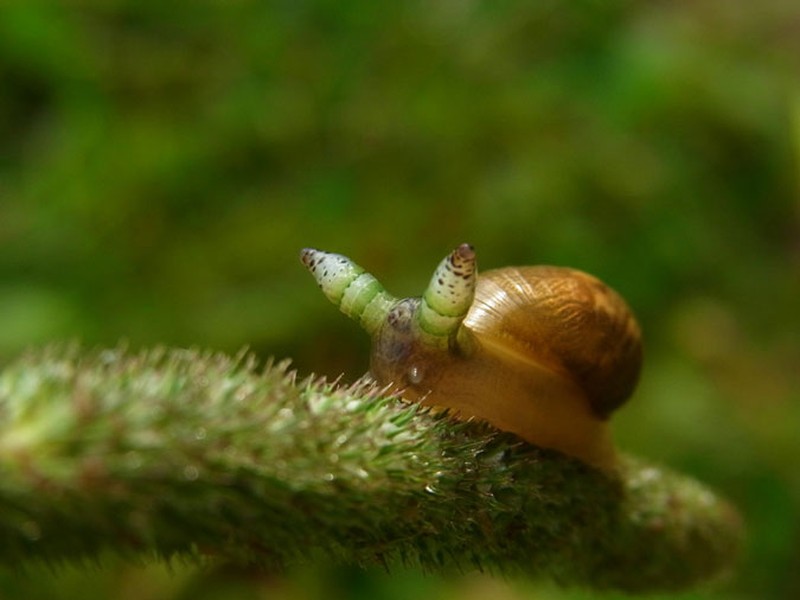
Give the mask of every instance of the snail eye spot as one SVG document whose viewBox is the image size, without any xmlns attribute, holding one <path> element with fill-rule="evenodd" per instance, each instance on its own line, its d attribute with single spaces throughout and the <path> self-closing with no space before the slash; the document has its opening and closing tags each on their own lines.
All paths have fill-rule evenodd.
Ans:
<svg viewBox="0 0 800 600">
<path fill-rule="evenodd" d="M 409 368 L 407 372 L 407 379 L 412 385 L 416 385 L 422 382 L 424 378 L 424 373 L 422 368 L 418 366 L 414 365 Z"/>
</svg>

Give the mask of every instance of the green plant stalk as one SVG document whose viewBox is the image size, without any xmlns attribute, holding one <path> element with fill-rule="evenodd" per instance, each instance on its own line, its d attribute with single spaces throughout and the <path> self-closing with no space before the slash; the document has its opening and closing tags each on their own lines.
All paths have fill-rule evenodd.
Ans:
<svg viewBox="0 0 800 600">
<path fill-rule="evenodd" d="M 429 571 L 478 568 L 498 572 L 549 577 L 566 584 L 637 591 L 678 590 L 718 577 L 732 567 L 740 544 L 741 526 L 736 512 L 700 483 L 637 459 L 624 458 L 617 474 L 603 474 L 555 452 L 538 449 L 480 423 L 460 423 L 382 394 L 366 385 L 343 387 L 316 380 L 298 382 L 284 363 L 257 369 L 253 357 L 160 349 L 134 354 L 122 349 L 86 353 L 75 348 L 53 348 L 27 354 L 0 373 L 0 563 L 94 559 L 109 551 L 127 556 L 212 557 L 279 569 L 298 562 L 319 560 L 366 565 L 418 565 Z"/>
</svg>

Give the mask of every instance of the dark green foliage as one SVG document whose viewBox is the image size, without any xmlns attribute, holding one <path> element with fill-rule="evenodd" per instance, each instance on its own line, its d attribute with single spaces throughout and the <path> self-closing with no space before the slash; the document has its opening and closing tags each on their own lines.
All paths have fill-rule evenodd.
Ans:
<svg viewBox="0 0 800 600">
<path fill-rule="evenodd" d="M 4 370 L 0 376 L 0 559 L 5 563 L 76 561 L 112 552 L 125 556 L 153 555 L 220 559 L 278 569 L 311 561 L 364 565 L 418 565 L 430 571 L 479 569 L 553 577 L 561 583 L 639 591 L 681 589 L 718 576 L 732 566 L 739 545 L 740 523 L 734 511 L 700 483 L 628 457 L 615 475 L 605 475 L 554 452 L 539 450 L 481 424 L 454 422 L 361 385 L 341 387 L 318 381 L 297 382 L 285 363 L 259 370 L 245 353 L 235 359 L 197 351 L 159 350 L 134 354 L 121 349 L 82 354 L 78 350 L 52 349 L 27 355 Z"/>
<path fill-rule="evenodd" d="M 0 364 L 5 365 L 29 345 L 70 338 L 105 347 L 127 338 L 133 347 L 196 345 L 230 353 L 247 344 L 258 356 L 290 356 L 299 372 L 357 377 L 367 369 L 367 338 L 317 294 L 295 257 L 308 244 L 345 253 L 375 273 L 397 295 L 418 294 L 442 254 L 465 240 L 477 245 L 481 270 L 513 264 L 560 264 L 589 270 L 623 293 L 641 319 L 647 348 L 641 388 L 612 424 L 618 444 L 724 489 L 746 516 L 749 541 L 735 579 L 720 592 L 726 598 L 800 598 L 800 479 L 798 473 L 800 406 L 800 258 L 798 206 L 800 4 L 795 0 L 699 0 L 695 2 L 529 0 L 417 2 L 283 0 L 189 3 L 142 0 L 8 1 L 0 2 Z M 108 568 L 72 572 L 81 597 L 112 598 L 126 577 L 145 589 L 153 572 Z M 0 596 L 39 597 L 72 597 L 64 575 L 52 578 L 45 567 L 13 593 L 0 572 Z M 471 591 L 474 578 L 426 579 L 429 593 L 412 590 L 404 596 L 440 597 Z M 404 574 L 393 569 L 377 598 L 396 592 Z M 214 574 L 188 568 L 184 574 L 209 578 Z M 703 590 L 691 599 L 717 597 Z"/>
</svg>

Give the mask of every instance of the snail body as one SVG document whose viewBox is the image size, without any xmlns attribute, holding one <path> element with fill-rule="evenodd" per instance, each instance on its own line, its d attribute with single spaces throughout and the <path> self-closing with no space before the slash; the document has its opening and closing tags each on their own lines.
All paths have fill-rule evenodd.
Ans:
<svg viewBox="0 0 800 600">
<path fill-rule="evenodd" d="M 398 300 L 387 294 L 374 278 L 343 256 L 304 249 L 302 257 L 326 294 L 344 312 L 361 323 L 373 338 L 369 372 L 378 383 L 400 390 L 404 399 L 450 410 L 456 417 L 481 419 L 541 447 L 556 449 L 598 468 L 612 468 L 617 460 L 608 425 L 610 414 L 628 399 L 637 384 L 642 358 L 640 329 L 622 297 L 596 278 L 575 269 L 548 266 L 509 267 L 488 271 L 478 276 L 473 248 L 464 243 L 440 263 L 423 297 Z"/>
</svg>

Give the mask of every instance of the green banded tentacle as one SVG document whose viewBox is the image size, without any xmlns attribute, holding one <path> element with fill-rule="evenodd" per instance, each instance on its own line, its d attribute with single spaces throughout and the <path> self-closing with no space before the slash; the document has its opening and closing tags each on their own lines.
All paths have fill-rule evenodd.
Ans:
<svg viewBox="0 0 800 600">
<path fill-rule="evenodd" d="M 381 284 L 361 267 L 342 255 L 306 248 L 301 251 L 301 260 L 315 278 L 319 286 L 327 298 L 349 317 L 358 322 L 371 335 L 376 334 L 392 307 L 397 303 L 397 299 L 387 293 Z"/>
<path fill-rule="evenodd" d="M 474 299 L 477 270 L 474 248 L 468 244 L 462 244 L 443 260 L 438 266 L 422 298 L 417 314 L 417 324 L 431 344 L 447 347 L 451 338 L 455 336 Z"/>
</svg>

